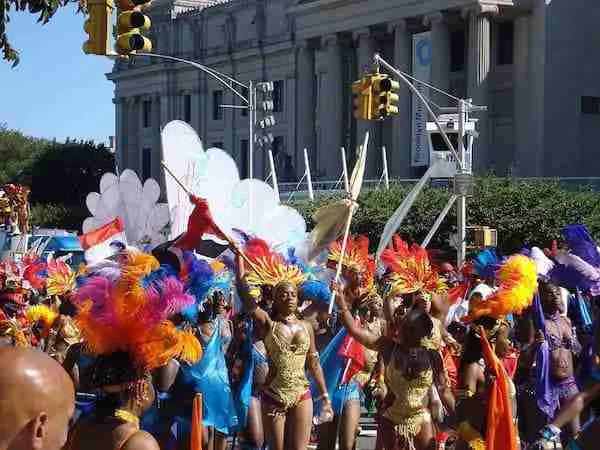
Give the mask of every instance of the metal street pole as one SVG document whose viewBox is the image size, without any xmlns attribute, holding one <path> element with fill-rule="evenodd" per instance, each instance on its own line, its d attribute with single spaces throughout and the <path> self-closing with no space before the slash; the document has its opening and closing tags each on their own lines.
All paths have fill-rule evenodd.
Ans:
<svg viewBox="0 0 600 450">
<path fill-rule="evenodd" d="M 466 196 L 462 194 L 458 196 L 457 203 L 457 267 L 463 267 L 466 257 L 466 229 L 467 215 L 466 208 Z M 465 101 L 460 99 L 458 103 L 458 152 L 460 160 L 459 169 L 459 173 L 464 174 L 471 174 L 471 167 L 468 167 L 466 160 L 466 153 L 464 143 L 465 127 L 468 111 L 465 107 Z"/>
<path fill-rule="evenodd" d="M 249 148 L 248 163 L 249 165 L 248 176 L 251 180 L 253 178 L 254 142 L 255 113 L 255 101 L 256 95 L 254 82 L 250 81 L 248 87 L 248 112 L 249 120 L 249 143 L 248 150 Z"/>
</svg>

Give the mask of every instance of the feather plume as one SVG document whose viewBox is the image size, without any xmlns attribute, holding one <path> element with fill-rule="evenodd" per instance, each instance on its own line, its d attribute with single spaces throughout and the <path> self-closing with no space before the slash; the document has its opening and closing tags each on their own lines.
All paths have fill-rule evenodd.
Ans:
<svg viewBox="0 0 600 450">
<path fill-rule="evenodd" d="M 43 324 L 45 330 L 49 330 L 53 325 L 59 315 L 48 307 L 44 305 L 36 305 L 28 308 L 26 312 L 26 317 L 31 323 L 38 322 Z"/>
<path fill-rule="evenodd" d="M 505 261 L 495 274 L 500 286 L 498 290 L 485 300 L 471 303 L 469 315 L 463 319 L 466 324 L 480 317 L 485 316 L 501 319 L 512 313 L 519 313 L 531 304 L 537 288 L 537 273 L 536 266 L 533 260 L 523 255 L 516 254 L 512 256 Z"/>
<path fill-rule="evenodd" d="M 574 225 L 569 225 L 564 228 L 562 232 L 565 239 L 572 253 L 577 256 L 590 265 L 596 267 L 600 267 L 600 254 L 597 245 L 586 226 L 581 224 Z"/>
<path fill-rule="evenodd" d="M 193 336 L 182 336 L 172 323 L 165 319 L 194 303 L 194 298 L 185 292 L 184 284 L 164 268 L 159 268 L 157 260 L 150 255 L 128 252 L 121 263 L 119 280 L 113 281 L 106 277 L 93 276 L 86 279 L 75 296 L 75 302 L 79 308 L 76 318 L 76 322 L 90 350 L 97 355 L 106 355 L 118 352 L 126 352 L 130 354 L 136 368 L 141 371 L 148 371 L 166 364 L 172 358 L 184 353 L 189 359 L 199 354 L 193 350 L 201 344 L 192 342 Z"/>
<path fill-rule="evenodd" d="M 247 244 L 245 251 L 246 255 L 252 262 L 256 270 L 251 270 L 246 277 L 248 283 L 255 286 L 262 285 L 267 285 L 274 286 L 281 282 L 286 281 L 298 286 L 306 280 L 306 276 L 298 266 L 287 264 L 282 255 L 271 251 L 267 243 L 260 239 L 252 239 Z"/>
<path fill-rule="evenodd" d="M 391 246 L 384 250 L 381 256 L 381 260 L 388 270 L 386 278 L 391 287 L 392 291 L 395 295 L 407 294 L 422 291 L 430 293 L 447 291 L 447 287 L 443 279 L 438 276 L 437 272 L 432 269 L 430 264 L 428 255 L 425 249 L 415 244 L 410 246 L 398 236 L 393 236 Z"/>
<path fill-rule="evenodd" d="M 53 259 L 48 262 L 47 269 L 46 292 L 49 295 L 55 295 L 62 296 L 72 291 L 75 287 L 75 274 L 73 271 L 63 260 Z"/>
<path fill-rule="evenodd" d="M 493 279 L 495 273 L 499 268 L 501 263 L 501 259 L 497 255 L 494 249 L 488 248 L 479 253 L 474 260 L 473 263 L 474 272 L 481 277 Z"/>
</svg>

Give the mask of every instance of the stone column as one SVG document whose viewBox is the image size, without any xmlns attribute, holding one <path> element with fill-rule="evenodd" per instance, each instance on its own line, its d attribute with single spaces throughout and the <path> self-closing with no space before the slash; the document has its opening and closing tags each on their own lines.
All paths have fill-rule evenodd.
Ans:
<svg viewBox="0 0 600 450">
<path fill-rule="evenodd" d="M 392 119 L 392 148 L 387 149 L 390 176 L 409 177 L 411 173 L 410 163 L 411 141 L 411 93 L 404 83 L 400 83 L 400 88 L 398 94 L 400 98 L 398 103 L 399 111 L 399 116 Z M 411 34 L 407 32 L 405 19 L 388 25 L 388 31 L 394 33 L 394 51 L 393 56 L 394 66 L 407 73 L 411 73 L 412 44 L 411 38 Z"/>
<path fill-rule="evenodd" d="M 514 175 L 519 176 L 528 175 L 532 174 L 533 164 L 534 163 L 531 157 L 530 130 L 529 122 L 530 118 L 529 91 L 529 31 L 530 25 L 529 16 L 525 15 L 516 18 L 514 22 L 514 40 L 513 51 L 514 55 L 513 66 L 513 100 L 514 106 L 513 117 L 513 121 L 515 152 L 512 159 L 512 166 L 514 169 Z"/>
<path fill-rule="evenodd" d="M 124 152 L 126 140 L 126 135 L 127 125 L 126 127 L 127 111 L 125 101 L 123 98 L 114 98 L 113 103 L 115 106 L 115 138 L 114 143 L 115 149 L 115 162 L 117 171 L 120 171 L 123 166 L 124 160 Z"/>
<path fill-rule="evenodd" d="M 468 97 L 473 99 L 473 104 L 489 106 L 489 79 L 491 60 L 491 41 L 490 34 L 491 16 L 498 13 L 498 6 L 490 6 L 478 5 L 463 10 L 463 14 L 468 16 L 468 71 L 467 87 Z M 473 148 L 473 162 L 474 170 L 487 170 L 490 159 L 488 153 L 490 149 L 490 111 L 478 113 L 477 129 L 479 136 L 475 141 Z"/>
<path fill-rule="evenodd" d="M 310 47 L 307 41 L 302 41 L 297 44 L 296 53 L 296 74 L 297 79 L 295 96 L 296 100 L 296 131 L 295 154 L 296 167 L 299 177 L 303 172 L 304 165 L 303 156 L 303 149 L 307 148 L 310 155 L 316 155 L 315 128 L 315 85 L 314 81 L 315 77 L 315 60 L 314 49 Z"/>
<path fill-rule="evenodd" d="M 441 12 L 436 12 L 425 16 L 423 21 L 426 26 L 430 26 L 431 30 L 432 53 L 431 68 L 431 81 L 432 85 L 446 92 L 449 90 L 450 86 L 449 76 L 450 72 L 450 35 L 447 23 L 444 16 Z M 440 106 L 450 106 L 450 102 L 447 96 L 431 90 L 431 99 Z"/>
<path fill-rule="evenodd" d="M 365 176 L 369 178 L 379 178 L 382 165 L 380 155 L 380 137 L 378 131 L 380 128 L 379 123 L 371 121 L 357 120 L 356 125 L 356 147 L 362 144 L 364 140 L 364 136 L 367 131 L 370 133 L 369 146 L 369 153 L 367 157 Z M 356 79 L 360 79 L 366 73 L 372 73 L 373 55 L 376 47 L 370 31 L 368 27 L 353 31 L 353 38 L 356 43 Z M 358 149 L 347 149 L 348 158 L 350 163 L 353 158 L 349 157 L 355 153 Z"/>
<path fill-rule="evenodd" d="M 529 39 L 529 70 L 531 82 L 528 95 L 530 117 L 529 142 L 530 146 L 528 150 L 530 170 L 530 174 L 534 176 L 541 176 L 545 174 L 544 161 L 545 135 L 545 100 L 546 40 L 547 3 L 543 0 L 534 0 L 529 22 L 530 26 Z"/>
<path fill-rule="evenodd" d="M 138 143 L 139 145 L 139 133 L 141 117 L 138 98 L 134 97 L 127 98 L 128 123 L 128 127 L 127 131 L 128 137 L 127 147 L 124 152 L 126 156 L 122 170 L 128 168 L 133 170 L 137 170 L 137 158 L 139 154 Z"/>
<path fill-rule="evenodd" d="M 318 151 L 316 157 L 318 161 L 318 167 L 324 179 L 329 180 L 337 179 L 341 170 L 340 158 L 333 155 L 338 152 L 343 142 L 342 130 L 343 126 L 343 113 L 341 108 L 343 91 L 342 74 L 342 47 L 338 37 L 334 34 L 322 37 L 322 45 L 326 54 L 327 63 L 324 82 L 320 102 L 319 120 L 321 133 Z"/>
<path fill-rule="evenodd" d="M 151 112 L 152 140 L 152 161 L 151 176 L 163 187 L 162 168 L 161 166 L 162 152 L 161 133 L 162 129 L 160 121 L 161 121 L 160 95 L 157 93 L 153 93 L 151 99 L 152 108 Z"/>
</svg>

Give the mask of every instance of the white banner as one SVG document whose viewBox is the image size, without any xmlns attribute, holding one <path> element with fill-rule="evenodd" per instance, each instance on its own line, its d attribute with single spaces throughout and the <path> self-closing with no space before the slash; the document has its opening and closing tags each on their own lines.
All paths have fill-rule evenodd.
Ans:
<svg viewBox="0 0 600 450">
<path fill-rule="evenodd" d="M 429 166 L 429 150 L 428 139 L 426 129 L 426 123 L 428 119 L 427 111 L 419 99 L 413 95 L 412 98 L 412 124 L 411 147 L 411 167 Z M 431 63 L 432 49 L 430 31 L 413 34 L 412 49 L 412 75 L 417 79 L 429 83 L 431 80 Z M 416 84 L 417 89 L 428 99 L 430 89 L 420 84 Z"/>
</svg>

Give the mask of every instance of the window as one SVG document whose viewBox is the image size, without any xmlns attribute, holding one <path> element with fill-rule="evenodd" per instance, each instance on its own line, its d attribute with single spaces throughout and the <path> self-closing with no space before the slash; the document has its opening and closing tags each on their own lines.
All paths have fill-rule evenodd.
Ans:
<svg viewBox="0 0 600 450">
<path fill-rule="evenodd" d="M 151 114 L 152 110 L 151 105 L 152 107 L 151 101 L 147 100 L 145 100 L 142 105 L 143 109 L 143 128 L 147 128 L 151 126 Z"/>
<path fill-rule="evenodd" d="M 240 156 L 241 160 L 240 162 L 241 174 L 242 178 L 249 178 L 249 172 L 248 170 L 249 166 L 249 141 L 246 139 L 241 140 L 240 147 Z"/>
<path fill-rule="evenodd" d="M 213 99 L 213 120 L 222 120 L 223 118 L 223 110 L 221 106 L 223 102 L 223 91 L 221 90 L 215 90 L 212 95 Z"/>
<path fill-rule="evenodd" d="M 457 31 L 453 31 L 450 35 L 450 68 L 451 72 L 459 72 L 465 70 L 465 57 L 466 45 L 465 30 L 459 30 Z"/>
<path fill-rule="evenodd" d="M 282 80 L 274 81 L 274 88 L 272 96 L 273 100 L 273 112 L 283 112 L 283 89 L 284 83 Z"/>
<path fill-rule="evenodd" d="M 213 142 L 211 145 L 211 147 L 215 147 L 221 149 L 223 149 L 223 142 Z"/>
<path fill-rule="evenodd" d="M 247 88 L 243 88 L 242 91 L 242 95 L 246 98 L 248 99 L 249 93 Z M 241 116 L 243 117 L 247 117 L 248 115 L 248 109 L 244 108 L 245 109 L 241 109 Z"/>
<path fill-rule="evenodd" d="M 588 115 L 600 115 L 600 97 L 588 96 L 581 96 L 581 113 Z"/>
<path fill-rule="evenodd" d="M 497 24 L 496 45 L 496 59 L 497 65 L 508 65 L 513 64 L 513 51 L 514 29 L 513 22 L 502 22 Z"/>
<path fill-rule="evenodd" d="M 144 148 L 142 151 L 142 180 L 145 180 L 151 177 L 152 165 L 152 152 L 150 148 Z"/>
<path fill-rule="evenodd" d="M 191 123 L 191 95 L 187 94 L 185 95 L 184 96 L 184 102 L 183 106 L 184 112 L 183 110 L 184 116 L 184 121 Z"/>
</svg>

